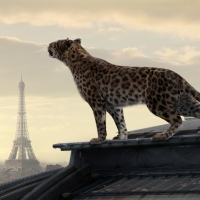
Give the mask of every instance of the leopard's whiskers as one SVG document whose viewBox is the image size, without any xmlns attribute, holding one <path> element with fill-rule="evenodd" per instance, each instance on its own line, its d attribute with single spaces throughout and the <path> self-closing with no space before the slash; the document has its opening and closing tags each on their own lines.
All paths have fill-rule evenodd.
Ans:
<svg viewBox="0 0 200 200">
<path fill-rule="evenodd" d="M 37 51 L 33 52 L 36 53 L 42 53 L 40 54 L 41 56 L 44 55 L 47 51 L 47 45 L 45 44 L 41 44 L 37 46 L 40 46 L 41 49 Z"/>
</svg>

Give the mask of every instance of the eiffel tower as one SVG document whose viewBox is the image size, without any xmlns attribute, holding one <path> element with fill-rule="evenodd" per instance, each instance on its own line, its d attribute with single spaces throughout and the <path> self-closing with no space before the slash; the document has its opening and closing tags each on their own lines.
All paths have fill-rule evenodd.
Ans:
<svg viewBox="0 0 200 200">
<path fill-rule="evenodd" d="M 21 78 L 21 82 L 19 82 L 19 92 L 20 90 L 19 103 L 18 111 L 17 128 L 15 138 L 16 139 L 13 141 L 13 145 L 9 158 L 5 161 L 4 172 L 12 170 L 17 172 L 23 176 L 36 173 L 41 171 L 41 168 L 38 160 L 37 160 L 32 148 L 31 143 L 28 132 L 26 116 L 25 99 L 24 91 L 25 85 L 25 84 L 22 80 L 22 75 Z"/>
</svg>

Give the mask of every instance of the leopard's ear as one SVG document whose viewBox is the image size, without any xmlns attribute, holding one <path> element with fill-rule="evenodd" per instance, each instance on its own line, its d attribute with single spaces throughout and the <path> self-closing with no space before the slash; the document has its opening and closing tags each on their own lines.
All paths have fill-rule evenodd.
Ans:
<svg viewBox="0 0 200 200">
<path fill-rule="evenodd" d="M 75 41 L 80 44 L 81 44 L 81 40 L 82 39 L 78 38 L 73 41 Z"/>
<path fill-rule="evenodd" d="M 72 41 L 67 38 L 65 44 L 69 49 L 70 45 L 71 47 Z"/>
</svg>

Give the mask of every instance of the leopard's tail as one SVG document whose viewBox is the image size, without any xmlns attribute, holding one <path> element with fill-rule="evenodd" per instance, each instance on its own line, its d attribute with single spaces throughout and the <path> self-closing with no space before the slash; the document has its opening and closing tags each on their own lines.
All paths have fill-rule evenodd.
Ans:
<svg viewBox="0 0 200 200">
<path fill-rule="evenodd" d="M 200 102 L 200 92 L 199 92 L 186 81 L 185 80 L 184 86 L 185 84 L 184 91 L 195 99 L 199 102 Z"/>
</svg>

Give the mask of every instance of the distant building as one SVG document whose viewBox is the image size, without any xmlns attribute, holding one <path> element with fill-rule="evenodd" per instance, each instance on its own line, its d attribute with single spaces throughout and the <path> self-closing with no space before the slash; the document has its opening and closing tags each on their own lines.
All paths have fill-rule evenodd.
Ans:
<svg viewBox="0 0 200 200">
<path fill-rule="evenodd" d="M 24 92 L 25 84 L 22 80 L 22 76 L 19 85 L 19 91 L 20 93 L 19 98 L 18 117 L 17 124 L 17 128 L 16 132 L 15 139 L 13 142 L 13 146 L 9 157 L 5 162 L 4 170 L 4 174 L 7 174 L 11 176 L 13 176 L 9 178 L 13 178 L 19 176 L 25 176 L 36 173 L 41 172 L 41 168 L 38 160 L 37 160 L 31 145 L 31 142 L 29 138 L 27 123 L 26 117 L 25 96 Z"/>
<path fill-rule="evenodd" d="M 62 166 L 58 164 L 54 165 L 49 164 L 49 165 L 46 166 L 46 171 L 52 170 L 55 169 L 62 168 Z"/>
</svg>

